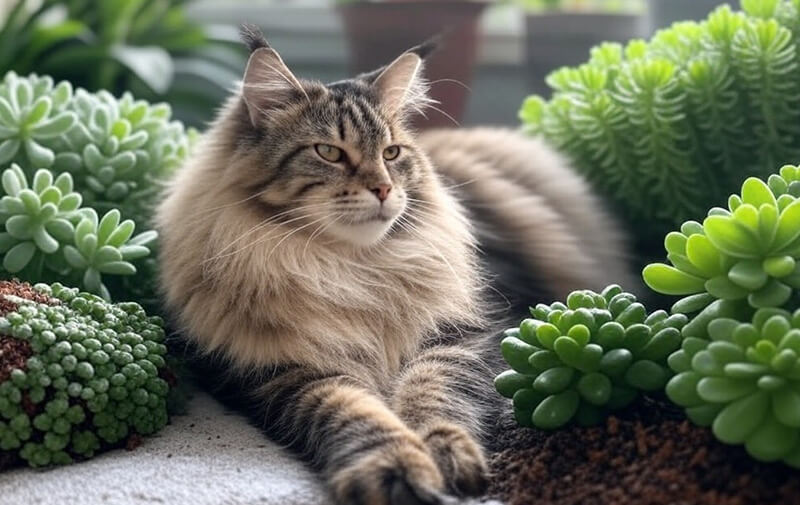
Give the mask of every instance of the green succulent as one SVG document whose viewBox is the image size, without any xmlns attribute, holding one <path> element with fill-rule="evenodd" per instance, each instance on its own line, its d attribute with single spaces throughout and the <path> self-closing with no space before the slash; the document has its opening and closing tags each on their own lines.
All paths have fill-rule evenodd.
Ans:
<svg viewBox="0 0 800 505">
<path fill-rule="evenodd" d="M 132 261 L 146 258 L 157 236 L 153 230 L 132 237 L 136 225 L 131 219 L 120 222 L 121 216 L 118 210 L 110 210 L 100 219 L 93 208 L 80 208 L 81 196 L 74 192 L 70 173 L 63 173 L 55 179 L 50 171 L 43 169 L 37 171 L 30 188 L 22 169 L 15 165 L 3 172 L 2 184 L 5 195 L 0 201 L 0 218 L 5 230 L 0 235 L 0 252 L 3 256 L 3 270 L 25 280 L 39 281 L 53 278 L 79 283 L 84 289 L 110 300 L 111 295 L 101 275 L 132 276 L 138 272 Z"/>
<path fill-rule="evenodd" d="M 72 96 L 72 86 L 67 82 L 61 82 L 55 87 L 51 78 L 32 75 L 27 78 L 22 78 L 9 71 L 0 87 L 0 166 L 16 160 L 23 165 L 40 168 L 50 167 L 55 161 L 56 154 L 48 145 L 55 139 L 70 130 L 76 122 L 75 114 L 65 109 Z"/>
<path fill-rule="evenodd" d="M 78 89 L 68 106 L 79 120 L 62 138 L 57 147 L 65 153 L 57 168 L 73 174 L 86 203 L 101 211 L 117 208 L 125 215 L 133 217 L 141 226 L 149 223 L 157 196 L 163 188 L 162 183 L 180 164 L 189 152 L 192 136 L 188 136 L 179 122 L 169 122 L 171 111 L 167 104 L 150 105 L 126 93 L 118 100 L 108 93 L 103 91 L 93 94 Z"/>
<path fill-rule="evenodd" d="M 119 100 L 106 91 L 90 93 L 82 89 L 74 90 L 67 81 L 54 85 L 51 78 L 32 75 L 23 78 L 10 71 L 0 83 L 0 172 L 16 163 L 14 180 L 22 173 L 29 182 L 37 178 L 41 169 L 49 169 L 56 186 L 70 180 L 69 196 L 59 189 L 71 206 L 77 197 L 84 207 L 52 214 L 52 206 L 40 198 L 41 209 L 37 209 L 33 198 L 25 191 L 30 208 L 20 206 L 8 199 L 8 210 L 0 204 L 0 219 L 15 228 L 0 235 L 0 247 L 5 271 L 32 282 L 64 282 L 106 297 L 133 299 L 154 308 L 158 298 L 154 290 L 157 267 L 153 258 L 142 257 L 143 249 L 120 260 L 105 261 L 102 269 L 90 259 L 89 249 L 82 252 L 73 230 L 85 217 L 99 226 L 102 216 L 114 211 L 143 231 L 151 228 L 155 206 L 167 180 L 188 156 L 197 137 L 196 130 L 186 131 L 181 123 L 171 120 L 171 107 L 166 104 L 150 104 L 125 93 Z M 154 233 L 145 233 L 130 244 L 151 250 L 157 246 Z M 127 276 L 130 280 L 111 279 L 98 281 L 98 273 Z M 38 227 L 27 232 L 14 224 L 38 222 Z M 116 258 L 118 253 L 110 253 L 100 245 L 99 258 Z M 73 246 L 69 253 L 72 262 L 67 262 L 62 244 Z M 53 198 L 56 190 L 48 190 L 46 198 Z M 18 197 L 5 187 L 5 196 Z M 138 258 L 135 270 L 128 262 Z M 88 208 L 95 210 L 93 219 Z"/>
<path fill-rule="evenodd" d="M 94 209 L 88 209 L 81 221 L 75 228 L 73 245 L 64 245 L 64 256 L 67 263 L 78 272 L 83 271 L 82 284 L 88 291 L 100 294 L 105 300 L 110 300 L 110 294 L 102 281 L 102 274 L 121 275 L 134 275 L 138 271 L 131 261 L 147 257 L 150 253 L 148 246 L 154 242 L 157 237 L 156 231 L 148 231 L 131 238 L 136 224 L 131 220 L 120 221 L 120 213 L 115 209 L 107 212 L 100 221 Z"/>
<path fill-rule="evenodd" d="M 16 164 L 2 173 L 2 186 L 5 194 L 0 201 L 0 218 L 4 223 L 5 231 L 0 234 L 0 250 L 3 254 L 3 268 L 10 273 L 18 273 L 29 265 L 37 254 L 43 255 L 52 254 L 59 250 L 59 241 L 69 240 L 74 232 L 74 222 L 80 218 L 79 208 L 81 203 L 80 195 L 72 191 L 73 183 L 69 174 L 62 174 L 54 180 L 52 173 L 44 169 L 38 170 L 30 187 L 23 171 Z"/>
<path fill-rule="evenodd" d="M 781 461 L 800 469 L 800 310 L 791 313 L 781 309 L 758 309 L 750 324 L 727 318 L 714 319 L 707 327 L 706 338 L 689 337 L 683 341 L 682 348 L 669 356 L 669 365 L 677 373 L 666 386 L 667 395 L 675 403 L 685 408 L 689 418 L 698 425 L 711 426 L 715 437 L 726 444 L 743 444 L 750 455 L 761 461 Z"/>
<path fill-rule="evenodd" d="M 644 248 L 684 221 L 722 201 L 748 174 L 766 178 L 775 167 L 800 158 L 800 82 L 796 77 L 800 64 L 800 4 L 795 0 L 758 0 L 743 2 L 743 13 L 722 5 L 703 22 L 683 22 L 656 33 L 650 41 L 634 40 L 625 46 L 607 43 L 594 48 L 586 64 L 557 70 L 546 79 L 554 94 L 550 100 L 533 96 L 524 102 L 519 114 L 527 131 L 541 136 L 571 157 L 577 167 L 600 192 L 612 200 L 637 234 Z"/>
<path fill-rule="evenodd" d="M 611 285 L 600 294 L 590 291 L 576 291 L 570 294 L 566 303 L 540 304 L 530 310 L 533 318 L 524 320 L 518 328 L 508 330 L 501 346 L 503 357 L 512 368 L 495 378 L 495 387 L 501 395 L 512 399 L 516 419 L 521 425 L 549 429 L 559 428 L 574 418 L 581 424 L 593 424 L 603 419 L 608 412 L 627 406 L 642 392 L 661 390 L 672 375 L 666 364 L 667 355 L 679 348 L 681 340 L 680 330 L 688 319 L 682 314 L 670 316 L 664 311 L 657 311 L 649 315 L 633 294 L 623 292 L 619 286 Z"/>
<path fill-rule="evenodd" d="M 25 358 L 21 363 L 12 363 L 6 376 L 0 375 L 0 452 L 13 452 L 32 466 L 60 464 L 90 457 L 99 450 L 120 445 L 132 434 L 149 435 L 161 429 L 167 422 L 166 398 L 170 386 L 158 375 L 164 370 L 166 350 L 161 319 L 148 316 L 137 303 L 108 304 L 98 297 L 56 284 L 31 286 L 15 282 L 3 281 L 3 312 L 0 316 L 0 339 Z M 8 370 L 7 356 L 0 355 L 0 370 Z"/>
<path fill-rule="evenodd" d="M 671 265 L 659 263 L 648 265 L 642 274 L 648 286 L 660 293 L 685 296 L 673 306 L 673 312 L 692 313 L 703 310 L 697 322 L 691 322 L 688 328 L 690 333 L 704 330 L 704 325 L 714 318 L 727 316 L 748 317 L 756 308 L 784 306 L 800 285 L 800 201 L 791 194 L 798 186 L 792 178 L 797 176 L 797 168 L 788 166 L 780 170 L 783 175 L 770 177 L 768 184 L 757 178 L 748 178 L 742 186 L 741 195 L 732 195 L 728 201 L 728 209 L 713 208 L 702 224 L 692 221 L 684 223 L 679 232 L 671 232 L 666 236 L 665 245 Z"/>
</svg>

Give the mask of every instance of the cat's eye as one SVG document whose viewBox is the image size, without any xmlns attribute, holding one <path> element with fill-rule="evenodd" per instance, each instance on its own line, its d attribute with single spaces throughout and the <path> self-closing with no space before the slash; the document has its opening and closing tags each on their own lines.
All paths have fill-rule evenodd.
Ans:
<svg viewBox="0 0 800 505">
<path fill-rule="evenodd" d="M 325 144 L 316 144 L 314 147 L 317 154 L 326 161 L 334 163 L 342 161 L 343 157 L 343 151 L 339 148 L 331 145 Z"/>
<path fill-rule="evenodd" d="M 399 156 L 400 150 L 399 146 L 394 145 L 386 148 L 383 152 L 383 158 L 390 161 L 395 159 Z"/>
</svg>

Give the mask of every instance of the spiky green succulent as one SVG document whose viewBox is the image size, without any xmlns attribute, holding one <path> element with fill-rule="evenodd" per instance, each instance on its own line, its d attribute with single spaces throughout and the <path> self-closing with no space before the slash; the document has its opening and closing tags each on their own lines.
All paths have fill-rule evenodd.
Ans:
<svg viewBox="0 0 800 505">
<path fill-rule="evenodd" d="M 657 311 L 649 315 L 633 294 L 623 292 L 619 286 L 611 285 L 600 294 L 590 291 L 576 291 L 570 294 L 566 303 L 540 304 L 530 310 L 533 318 L 524 320 L 519 327 L 507 331 L 501 346 L 503 356 L 512 368 L 495 378 L 495 386 L 499 393 L 512 400 L 516 419 L 522 425 L 550 429 L 561 427 L 574 418 L 581 424 L 591 424 L 603 419 L 608 412 L 628 405 L 643 391 L 661 390 L 672 375 L 666 363 L 667 356 L 681 346 L 680 330 L 688 318 L 682 315 L 669 316 L 665 311 Z"/>
<path fill-rule="evenodd" d="M 157 431 L 167 423 L 166 397 L 170 386 L 159 375 L 165 366 L 164 330 L 160 318 L 148 317 L 137 303 L 109 304 L 98 297 L 56 284 L 51 287 L 40 283 L 32 290 L 20 283 L 4 281 L 0 322 L 0 341 L 4 341 L 5 348 L 15 348 L 25 359 L 19 362 L 4 362 L 9 356 L 0 355 L 0 377 L 7 376 L 0 381 L 0 452 L 13 452 L 32 466 L 60 464 L 90 457 L 99 450 L 121 444 L 131 435 L 148 435 Z"/>
<path fill-rule="evenodd" d="M 685 296 L 673 306 L 673 312 L 689 313 L 710 311 L 689 325 L 689 332 L 704 331 L 702 325 L 717 317 L 728 316 L 747 318 L 756 308 L 785 306 L 800 287 L 800 200 L 791 194 L 796 190 L 797 167 L 785 166 L 779 175 L 773 175 L 767 184 L 758 178 L 748 178 L 742 186 L 741 195 L 733 195 L 728 199 L 728 209 L 713 208 L 702 224 L 694 221 L 683 223 L 680 232 L 671 232 L 666 236 L 665 246 L 670 264 L 656 263 L 644 268 L 643 277 L 648 286 L 660 293 Z"/>
<path fill-rule="evenodd" d="M 800 309 L 792 313 L 781 309 L 759 309 L 749 324 L 728 318 L 715 319 L 707 327 L 706 338 L 689 337 L 684 340 L 681 349 L 669 356 L 669 365 L 677 373 L 666 386 L 666 393 L 672 401 L 685 408 L 690 419 L 701 426 L 711 426 L 715 436 L 723 443 L 744 445 L 749 454 L 761 461 L 781 461 L 800 469 Z"/>
<path fill-rule="evenodd" d="M 742 2 L 744 12 L 733 12 L 727 5 L 716 9 L 704 22 L 681 22 L 656 34 L 650 41 L 633 40 L 624 47 L 618 44 L 603 44 L 595 48 L 585 65 L 557 70 L 546 80 L 554 92 L 551 100 L 531 96 L 524 103 L 519 115 L 528 131 L 539 134 L 567 154 L 594 185 L 617 204 L 642 241 L 659 240 L 669 229 L 717 204 L 733 191 L 747 174 L 766 177 L 777 166 L 797 160 L 800 155 L 800 80 L 796 79 L 800 61 L 800 4 L 794 0 L 755 0 Z"/>
<path fill-rule="evenodd" d="M 148 231 L 132 237 L 136 224 L 131 220 L 120 221 L 120 212 L 115 209 L 108 211 L 101 220 L 93 208 L 81 208 L 81 196 L 73 191 L 72 179 L 69 173 L 63 173 L 55 179 L 49 170 L 41 169 L 37 171 L 30 186 L 24 173 L 16 164 L 2 173 L 2 187 L 5 194 L 0 201 L 0 222 L 4 230 L 0 233 L 0 252 L 3 256 L 2 269 L 5 273 L 30 281 L 60 280 L 73 283 L 108 300 L 112 297 L 103 280 L 103 275 L 132 276 L 138 272 L 132 261 L 150 256 L 150 248 L 158 236 L 154 231 Z"/>
</svg>

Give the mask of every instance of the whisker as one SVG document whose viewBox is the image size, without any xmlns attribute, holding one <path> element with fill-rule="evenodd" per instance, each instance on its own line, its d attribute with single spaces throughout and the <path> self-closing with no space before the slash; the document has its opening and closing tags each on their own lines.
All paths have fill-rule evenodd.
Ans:
<svg viewBox="0 0 800 505">
<path fill-rule="evenodd" d="M 329 228 L 345 215 L 344 213 L 339 213 L 335 218 L 328 223 L 324 223 L 319 227 L 312 233 L 307 241 L 305 246 L 303 250 L 302 256 L 305 257 L 308 248 L 310 244 L 317 236 L 321 236 L 325 230 Z"/>
<path fill-rule="evenodd" d="M 455 119 L 448 113 L 432 104 L 426 104 L 426 107 L 430 108 L 440 113 L 453 122 L 456 126 L 460 127 L 461 126 L 459 122 Z"/>
<path fill-rule="evenodd" d="M 202 263 L 207 263 L 235 255 L 247 249 L 252 246 L 264 241 L 265 240 L 272 237 L 272 231 L 244 246 L 231 252 L 222 254 L 222 252 L 210 258 L 204 260 Z M 312 217 L 316 215 L 320 215 L 323 212 L 317 212 L 315 213 L 302 215 L 282 223 L 283 225 L 306 218 Z M 230 246 L 226 246 L 227 249 Z"/>
<path fill-rule="evenodd" d="M 302 206 L 287 210 L 275 215 L 271 216 L 265 220 L 256 225 L 255 225 L 236 239 L 232 241 L 218 252 L 223 252 L 225 251 L 240 241 L 244 238 L 281 218 L 282 217 L 291 213 L 312 208 L 323 207 L 323 204 L 314 204 L 310 205 Z M 293 222 L 299 219 L 302 219 L 303 215 L 283 222 L 284 224 Z"/>
<path fill-rule="evenodd" d="M 399 216 L 398 221 L 401 221 L 401 226 L 406 225 L 411 228 L 407 230 L 415 235 L 419 239 L 428 244 L 443 261 L 447 265 L 457 282 L 460 282 L 461 280 L 452 265 L 442 253 L 438 247 L 425 238 L 423 234 L 416 226 L 403 216 Z"/>
<path fill-rule="evenodd" d="M 434 81 L 431 81 L 428 83 L 431 87 L 436 84 L 441 83 L 451 83 L 458 84 L 466 90 L 470 92 L 472 91 L 470 87 L 461 81 L 456 79 L 446 78 L 441 78 L 443 79 L 438 79 Z"/>
<path fill-rule="evenodd" d="M 267 256 L 267 262 L 271 258 L 272 254 L 276 251 L 278 247 L 290 237 L 294 234 L 312 225 L 324 220 L 324 219 L 329 216 L 325 215 L 325 216 L 299 227 L 284 236 L 270 251 Z"/>
</svg>

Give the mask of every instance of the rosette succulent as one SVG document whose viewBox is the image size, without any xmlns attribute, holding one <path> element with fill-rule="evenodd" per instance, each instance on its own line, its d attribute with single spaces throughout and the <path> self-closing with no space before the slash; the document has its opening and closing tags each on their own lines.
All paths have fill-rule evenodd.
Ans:
<svg viewBox="0 0 800 505">
<path fill-rule="evenodd" d="M 694 221 L 685 222 L 679 232 L 671 232 L 666 236 L 665 245 L 671 265 L 658 263 L 649 265 L 644 269 L 643 277 L 648 286 L 660 293 L 685 296 L 673 306 L 673 312 L 692 313 L 706 308 L 710 312 L 689 325 L 690 332 L 704 331 L 702 326 L 714 318 L 726 315 L 747 318 L 756 308 L 784 306 L 800 286 L 800 202 L 792 193 L 797 190 L 797 168 L 788 166 L 780 171 L 784 175 L 770 177 L 768 184 L 757 178 L 748 178 L 742 186 L 741 195 L 731 195 L 727 209 L 717 208 L 711 209 L 702 224 Z"/>
<path fill-rule="evenodd" d="M 669 316 L 664 310 L 649 314 L 633 294 L 623 292 L 619 286 L 611 285 L 600 294 L 590 291 L 576 291 L 570 294 L 566 303 L 540 304 L 531 309 L 532 318 L 524 320 L 518 328 L 508 330 L 501 346 L 502 355 L 512 369 L 502 373 L 495 380 L 495 386 L 500 394 L 512 400 L 516 419 L 521 425 L 549 429 L 561 427 L 574 418 L 581 424 L 597 423 L 610 411 L 621 408 L 631 403 L 642 392 L 661 390 L 672 375 L 666 363 L 667 357 L 681 345 L 680 330 L 688 319 L 683 314 Z"/>
<path fill-rule="evenodd" d="M 27 186 L 22 188 L 27 207 L 16 205 L 10 198 L 0 211 L 6 223 L 11 222 L 0 240 L 0 248 L 5 271 L 28 281 L 65 282 L 104 296 L 132 298 L 151 307 L 157 299 L 154 290 L 157 269 L 154 260 L 142 257 L 145 247 L 151 251 L 156 246 L 154 233 L 146 233 L 134 238 L 121 259 L 102 244 L 97 247 L 98 259 L 90 259 L 90 238 L 84 251 L 74 232 L 84 217 L 97 227 L 108 212 L 119 212 L 117 219 L 127 230 L 131 221 L 142 231 L 150 228 L 155 204 L 166 180 L 187 156 L 196 136 L 196 131 L 185 131 L 181 123 L 170 120 L 171 110 L 167 104 L 150 104 L 127 93 L 118 99 L 106 92 L 90 93 L 81 89 L 74 91 L 68 82 L 54 84 L 51 78 L 32 75 L 24 78 L 10 71 L 0 83 L 0 172 L 16 164 L 14 179 L 21 173 L 33 183 L 42 169 L 51 171 L 54 189 L 48 189 L 46 196 Z M 98 273 L 128 276 L 132 281 L 100 281 Z M 66 208 L 45 200 L 55 198 L 57 189 L 67 201 Z M 67 210 L 79 197 L 86 208 Z M 35 230 L 24 231 L 20 223 L 37 223 Z M 37 209 L 30 191 L 37 192 L 41 209 Z M 19 195 L 4 187 L 6 197 L 19 199 Z M 65 194 L 66 180 L 65 175 L 70 176 L 71 186 Z M 133 268 L 129 262 L 136 259 L 143 268 Z M 88 209 L 94 209 L 94 219 Z M 54 206 L 60 211 L 53 215 Z"/>
<path fill-rule="evenodd" d="M 596 188 L 614 201 L 635 230 L 639 241 L 659 240 L 667 231 L 716 204 L 732 192 L 747 174 L 766 178 L 775 167 L 800 158 L 800 105 L 800 82 L 796 77 L 800 62 L 800 4 L 795 0 L 742 0 L 743 12 L 734 12 L 729 6 L 721 6 L 701 22 L 682 22 L 656 33 L 650 41 L 634 40 L 626 45 L 604 44 L 595 48 L 582 66 L 559 69 L 546 79 L 553 91 L 552 98 L 529 97 L 523 105 L 519 115 L 528 131 L 542 136 L 568 155 Z"/>
<path fill-rule="evenodd" d="M 667 383 L 666 392 L 672 401 L 685 408 L 690 419 L 699 425 L 712 427 L 715 437 L 726 444 L 743 444 L 750 455 L 761 461 L 781 461 L 800 469 L 800 310 L 790 313 L 781 309 L 758 309 L 750 324 L 727 318 L 716 319 L 707 326 L 706 338 L 686 337 L 681 348 L 669 357 L 669 365 L 677 374 Z"/>
<path fill-rule="evenodd" d="M 61 464 L 90 457 L 98 451 L 123 444 L 132 436 L 153 434 L 167 423 L 166 398 L 170 385 L 166 382 L 164 332 L 161 319 L 148 316 L 137 303 L 108 304 L 98 297 L 56 284 L 31 286 L 17 282 L 1 281 L 0 286 L 0 454 L 17 456 L 32 466 Z"/>
<path fill-rule="evenodd" d="M 78 118 L 78 122 L 62 139 L 62 148 L 71 154 L 58 168 L 74 173 L 86 202 L 99 210 L 118 208 L 127 216 L 135 217 L 140 223 L 148 222 L 152 211 L 148 206 L 153 204 L 156 196 L 162 188 L 161 183 L 180 163 L 187 154 L 191 143 L 181 124 L 169 121 L 171 111 L 167 104 L 150 105 L 143 101 L 136 101 L 128 92 L 118 100 L 105 91 L 92 94 L 79 89 L 69 105 Z"/>
<path fill-rule="evenodd" d="M 182 161 L 188 153 L 196 134 L 193 130 L 187 134 L 180 122 L 170 121 L 171 109 L 167 104 L 151 104 L 134 98 L 128 93 L 117 99 L 107 92 L 90 93 L 80 89 L 74 92 L 67 81 L 54 85 L 51 78 L 34 75 L 23 78 L 10 71 L 0 84 L 0 168 L 15 161 L 30 178 L 39 168 L 51 168 L 55 173 L 70 172 L 75 180 L 75 190 L 83 196 L 85 202 L 100 212 L 116 208 L 143 227 L 149 225 L 154 203 L 162 183 Z"/>
<path fill-rule="evenodd" d="M 24 166 L 43 168 L 49 167 L 55 162 L 56 153 L 47 145 L 68 131 L 76 124 L 75 114 L 66 108 L 72 96 L 72 86 L 67 82 L 61 82 L 55 87 L 51 78 L 32 75 L 27 78 L 21 78 L 11 71 L 0 86 L 0 166 L 16 160 Z"/>
<path fill-rule="evenodd" d="M 5 229 L 0 234 L 0 252 L 3 256 L 2 269 L 8 274 L 28 280 L 39 281 L 53 279 L 66 280 L 81 284 L 84 289 L 109 300 L 112 296 L 103 281 L 102 275 L 135 275 L 137 270 L 132 261 L 147 257 L 157 236 L 152 230 L 132 237 L 136 224 L 131 220 L 120 221 L 120 212 L 116 209 L 108 211 L 101 220 L 93 208 L 80 208 L 81 196 L 73 191 L 72 179 L 69 173 L 63 173 L 55 179 L 50 171 L 43 169 L 38 170 L 30 187 L 23 171 L 16 164 L 2 173 L 2 185 L 5 195 L 0 201 L 0 219 Z"/>
</svg>

